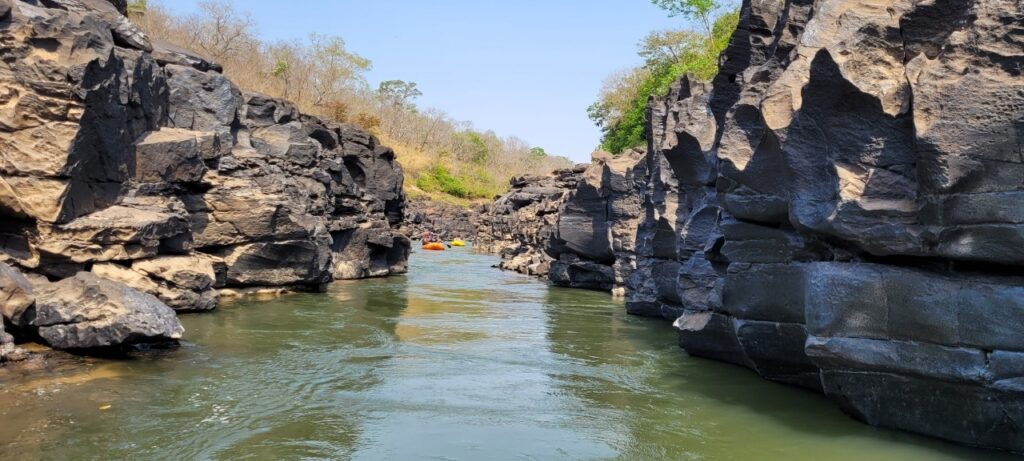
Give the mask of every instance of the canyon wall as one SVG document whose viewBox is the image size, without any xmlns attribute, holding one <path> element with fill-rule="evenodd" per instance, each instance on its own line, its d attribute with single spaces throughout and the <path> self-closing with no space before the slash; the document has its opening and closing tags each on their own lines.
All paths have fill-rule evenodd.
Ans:
<svg viewBox="0 0 1024 461">
<path fill-rule="evenodd" d="M 1024 76 L 1024 6 L 1007 0 L 854 2 L 846 0 L 747 0 L 742 4 L 740 25 L 720 58 L 721 70 L 712 83 L 681 78 L 666 97 L 650 101 L 647 154 L 643 161 L 599 158 L 588 168 L 522 182 L 491 206 L 480 228 L 483 247 L 503 254 L 502 267 L 549 278 L 554 284 L 625 292 L 628 312 L 675 321 L 682 346 L 689 354 L 744 365 L 768 379 L 825 393 L 852 416 L 873 425 L 906 430 L 966 444 L 1024 452 Z"/>
<path fill-rule="evenodd" d="M 497 254 L 501 256 L 500 268 L 547 278 L 553 258 L 543 251 L 556 228 L 559 208 L 581 180 L 587 166 L 578 164 L 575 168 L 558 170 L 547 176 L 529 176 L 512 178 L 510 190 L 487 206 L 479 218 L 474 243 L 474 251 Z"/>
<path fill-rule="evenodd" d="M 185 50 L 150 41 L 123 16 L 123 3 L 98 0 L 0 1 L 0 242 L 0 261 L 44 278 L 33 282 L 68 280 L 89 273 L 153 296 L 179 312 L 214 309 L 221 294 L 270 289 L 317 290 L 331 280 L 382 276 L 405 271 L 410 242 L 396 231 L 404 216 L 403 176 L 393 151 L 360 129 L 302 114 L 291 103 L 239 90 L 214 63 Z"/>
<path fill-rule="evenodd" d="M 617 157 L 604 154 L 596 155 L 592 164 L 581 164 L 572 169 L 559 170 L 547 177 L 513 178 L 511 191 L 500 197 L 487 208 L 479 220 L 475 250 L 499 254 L 503 259 L 498 267 L 544 278 L 559 286 L 600 290 L 623 294 L 632 270 L 636 266 L 635 247 L 637 227 L 643 213 L 641 196 L 646 182 L 646 160 L 642 151 L 633 151 Z"/>
<path fill-rule="evenodd" d="M 740 25 L 722 56 L 720 73 L 711 84 L 681 79 L 666 98 L 650 102 L 646 214 L 638 233 L 638 267 L 630 282 L 629 312 L 675 320 L 681 344 L 690 354 L 740 364 L 769 379 L 824 392 L 853 416 L 870 424 L 907 430 L 967 444 L 1024 451 L 1024 169 L 1024 10 L 1019 2 L 995 0 L 867 3 L 835 0 L 747 1 L 743 3 Z"/>
<path fill-rule="evenodd" d="M 407 200 L 405 218 L 400 229 L 401 233 L 410 239 L 415 240 L 421 239 L 424 232 L 432 232 L 438 235 L 442 240 L 449 241 L 455 239 L 472 240 L 477 232 L 478 222 L 483 206 L 477 205 L 466 207 L 424 197 L 418 197 Z"/>
</svg>

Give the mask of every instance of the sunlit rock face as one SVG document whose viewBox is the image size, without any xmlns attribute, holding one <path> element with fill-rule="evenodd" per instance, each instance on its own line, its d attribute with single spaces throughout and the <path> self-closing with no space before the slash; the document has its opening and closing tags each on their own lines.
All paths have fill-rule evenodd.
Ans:
<svg viewBox="0 0 1024 461">
<path fill-rule="evenodd" d="M 560 208 L 554 232 L 546 243 L 545 252 L 555 260 L 552 264 L 549 278 L 555 285 L 611 291 L 619 295 L 624 294 L 626 282 L 636 265 L 635 258 L 636 229 L 642 214 L 642 189 L 647 180 L 646 160 L 641 150 L 627 152 L 614 158 L 608 155 L 597 155 Z"/>
<path fill-rule="evenodd" d="M 647 181 L 646 159 L 642 151 L 635 151 L 616 157 L 598 154 L 590 165 L 582 164 L 572 169 L 559 170 L 546 177 L 513 178 L 510 191 L 488 206 L 478 220 L 477 249 L 502 255 L 501 268 L 545 278 L 559 286 L 607 291 L 623 295 L 629 278 L 636 266 L 635 249 L 637 225 L 643 213 L 642 191 Z"/>
<path fill-rule="evenodd" d="M 212 62 L 187 51 L 151 41 L 124 17 L 124 1 L 88 0 L 0 1 L 0 171 L 0 260 L 56 281 L 86 271 L 150 294 L 177 310 L 208 310 L 217 305 L 217 290 L 227 287 L 291 287 L 313 290 L 332 280 L 404 273 L 410 243 L 395 230 L 403 220 L 402 172 L 393 151 L 362 130 L 302 114 L 289 102 L 240 91 Z"/>
<path fill-rule="evenodd" d="M 477 231 L 474 241 L 474 250 L 501 255 L 501 268 L 539 277 L 548 277 L 554 258 L 543 251 L 556 231 L 561 206 L 580 182 L 588 166 L 580 164 L 573 168 L 558 170 L 547 176 L 529 176 L 513 178 L 510 182 L 510 190 L 488 205 L 478 218 Z"/>
<path fill-rule="evenodd" d="M 722 70 L 711 84 L 680 79 L 667 97 L 650 103 L 649 181 L 644 197 L 646 215 L 637 234 L 638 268 L 630 282 L 629 311 L 676 320 L 681 344 L 689 353 L 744 365 L 773 380 L 823 391 L 852 415 L 871 424 L 908 430 L 973 445 L 1024 451 L 1024 203 L 1024 11 L 1018 2 L 996 0 L 855 2 L 836 0 L 769 1 L 749 0 L 742 5 L 740 25 L 722 59 Z"/>
</svg>

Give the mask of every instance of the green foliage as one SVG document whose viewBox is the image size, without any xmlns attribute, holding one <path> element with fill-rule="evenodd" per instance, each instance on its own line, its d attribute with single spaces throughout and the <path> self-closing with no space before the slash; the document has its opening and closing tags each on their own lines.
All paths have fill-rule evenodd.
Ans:
<svg viewBox="0 0 1024 461">
<path fill-rule="evenodd" d="M 695 20 L 701 21 L 707 33 L 711 35 L 712 29 L 711 21 L 710 19 L 713 13 L 722 6 L 715 0 L 652 0 L 653 4 L 667 11 L 670 16 L 683 16 Z"/>
<path fill-rule="evenodd" d="M 718 69 L 717 57 L 728 44 L 730 38 L 738 23 L 739 11 L 732 11 L 724 14 L 716 19 L 712 27 L 712 36 L 696 42 L 696 46 L 691 38 L 687 38 L 688 46 L 675 48 L 680 53 L 675 61 L 659 61 L 649 62 L 646 66 L 646 76 L 634 87 L 627 88 L 632 92 L 628 106 L 621 115 L 611 121 L 609 107 L 602 104 L 610 98 L 605 95 L 588 110 L 589 115 L 603 131 L 601 148 L 615 154 L 645 144 L 645 120 L 647 103 L 650 96 L 661 97 L 667 94 L 670 85 L 683 75 L 688 73 L 701 80 L 707 80 L 713 78 Z"/>
<path fill-rule="evenodd" d="M 440 193 L 463 199 L 472 199 L 491 198 L 504 192 L 503 188 L 497 185 L 495 179 L 487 169 L 481 166 L 465 169 L 459 174 L 452 173 L 446 166 L 439 164 L 418 174 L 415 182 L 417 188 L 427 193 Z"/>
<path fill-rule="evenodd" d="M 412 101 L 423 94 L 417 87 L 416 82 L 408 82 L 401 80 L 388 80 L 380 83 L 377 92 L 379 98 L 384 102 L 398 108 L 414 108 Z"/>
<path fill-rule="evenodd" d="M 483 164 L 490 160 L 492 155 L 491 149 L 481 133 L 469 130 L 459 133 L 460 140 L 466 145 L 469 156 L 468 160 L 476 164 Z"/>
<path fill-rule="evenodd" d="M 706 36 L 700 33 L 688 30 L 664 30 L 650 32 L 639 44 L 638 53 L 645 61 L 645 65 L 649 67 L 656 67 L 660 65 L 676 63 L 689 54 L 702 53 L 706 45 Z"/>
<path fill-rule="evenodd" d="M 421 173 L 416 182 L 417 187 L 422 190 L 429 192 L 440 192 L 460 198 L 468 198 L 469 191 L 460 179 L 452 175 L 446 167 L 442 165 L 437 165 Z"/>
<path fill-rule="evenodd" d="M 148 4 L 147 0 L 132 0 L 128 2 L 127 8 L 127 12 L 129 17 L 141 16 L 145 15 L 148 8 Z"/>
<path fill-rule="evenodd" d="M 348 51 L 344 40 L 339 37 L 313 33 L 310 37 L 309 50 L 314 77 L 312 84 L 315 95 L 314 104 L 318 106 L 326 106 L 330 101 L 339 99 L 348 90 L 361 87 L 365 85 L 364 73 L 372 68 L 371 61 L 355 53 Z"/>
<path fill-rule="evenodd" d="M 546 158 L 548 155 L 544 148 L 538 147 L 534 147 L 530 149 L 530 156 L 535 159 Z"/>
<path fill-rule="evenodd" d="M 278 60 L 271 71 L 271 75 L 276 78 L 280 78 L 284 76 L 288 73 L 290 67 L 287 61 L 283 60 Z"/>
</svg>

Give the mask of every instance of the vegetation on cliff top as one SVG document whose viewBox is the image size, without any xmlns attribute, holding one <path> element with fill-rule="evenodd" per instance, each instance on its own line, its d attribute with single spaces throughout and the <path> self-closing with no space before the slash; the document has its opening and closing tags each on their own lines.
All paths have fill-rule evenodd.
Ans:
<svg viewBox="0 0 1024 461">
<path fill-rule="evenodd" d="M 669 86 L 682 75 L 689 73 L 699 79 L 711 79 L 718 71 L 718 56 L 726 47 L 738 23 L 739 11 L 733 8 L 725 8 L 715 0 L 651 0 L 673 16 L 685 16 L 699 23 L 702 30 L 685 29 L 652 31 L 638 45 L 638 53 L 644 60 L 644 65 L 614 73 L 606 79 L 597 101 L 588 108 L 588 115 L 602 130 L 601 148 L 615 154 L 645 144 L 645 119 L 647 102 L 650 96 L 660 97 L 667 94 Z"/>
<path fill-rule="evenodd" d="M 200 1 L 198 14 L 179 16 L 155 1 L 133 0 L 128 8 L 131 18 L 152 37 L 204 54 L 223 66 L 225 74 L 243 89 L 293 101 L 303 111 L 330 120 L 358 125 L 378 136 L 384 144 L 393 148 L 404 169 L 406 191 L 413 196 L 425 195 L 463 205 L 475 199 L 489 199 L 504 192 L 511 177 L 526 174 L 545 174 L 554 169 L 572 165 L 568 159 L 549 155 L 519 138 L 498 136 L 494 132 L 475 129 L 471 123 L 456 121 L 440 110 L 419 108 L 414 101 L 423 94 L 414 82 L 387 80 L 372 88 L 364 74 L 373 66 L 370 60 L 348 49 L 340 37 L 311 34 L 307 40 L 268 42 L 258 39 L 254 19 L 222 0 Z"/>
</svg>

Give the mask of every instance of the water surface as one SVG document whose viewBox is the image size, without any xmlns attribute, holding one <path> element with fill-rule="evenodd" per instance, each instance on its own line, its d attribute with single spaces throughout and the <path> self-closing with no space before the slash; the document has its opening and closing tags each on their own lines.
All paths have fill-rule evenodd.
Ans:
<svg viewBox="0 0 1024 461">
<path fill-rule="evenodd" d="M 496 259 L 457 248 L 443 253 L 414 253 L 409 276 L 334 284 L 326 294 L 306 294 L 230 303 L 213 313 L 184 316 L 188 342 L 180 349 L 152 357 L 129 360 L 77 359 L 48 373 L 18 374 L 0 371 L 0 459 L 149 460 L 217 459 L 222 460 L 330 459 L 357 460 L 552 460 L 575 459 L 671 460 L 966 460 L 1003 458 L 997 453 L 970 449 L 907 434 L 872 428 L 850 420 L 822 396 L 765 381 L 737 367 L 684 356 L 667 322 L 626 316 L 620 303 L 604 293 L 552 288 L 537 280 L 491 268 Z"/>
</svg>

